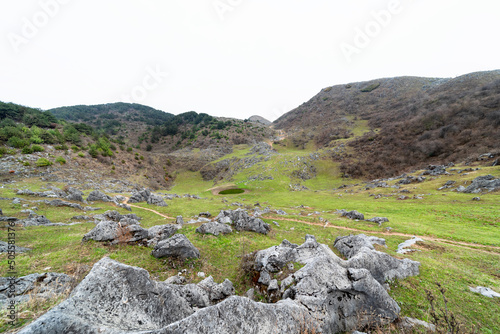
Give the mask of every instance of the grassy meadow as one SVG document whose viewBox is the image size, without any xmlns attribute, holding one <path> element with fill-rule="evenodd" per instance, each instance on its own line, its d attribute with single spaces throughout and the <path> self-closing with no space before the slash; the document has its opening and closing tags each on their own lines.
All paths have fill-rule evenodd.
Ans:
<svg viewBox="0 0 500 334">
<path fill-rule="evenodd" d="M 130 245 L 109 245 L 93 242 L 81 243 L 82 237 L 96 225 L 90 222 L 67 226 L 17 228 L 16 245 L 33 248 L 31 252 L 17 255 L 17 269 L 20 276 L 32 273 L 59 272 L 75 275 L 81 279 L 97 261 L 106 256 L 121 262 L 146 269 L 154 279 L 163 280 L 184 269 L 188 270 L 186 275 L 193 283 L 201 280 L 197 273 L 202 271 L 219 282 L 227 278 L 233 282 L 237 294 L 242 295 L 253 285 L 240 269 L 242 255 L 279 244 L 284 239 L 301 245 L 306 234 L 315 235 L 318 241 L 332 247 L 336 237 L 351 234 L 363 233 L 385 238 L 388 246 L 384 251 L 399 258 L 405 257 L 421 262 L 420 275 L 400 281 L 391 282 L 389 294 L 400 304 L 402 315 L 430 321 L 430 306 L 424 290 L 429 290 L 438 295 L 437 281 L 446 288 L 447 306 L 461 322 L 470 328 L 474 326 L 478 333 L 500 333 L 500 298 L 492 299 L 469 291 L 469 287 L 486 286 L 500 293 L 500 193 L 468 194 L 436 189 L 451 180 L 456 181 L 456 186 L 467 184 L 477 176 L 491 174 L 500 178 L 500 167 L 472 166 L 480 170 L 426 178 L 424 182 L 385 188 L 366 189 L 366 183 L 359 180 L 341 179 L 337 163 L 322 159 L 322 151 L 292 149 L 284 145 L 274 145 L 278 153 L 248 168 L 240 170 L 229 180 L 217 184 L 203 180 L 198 172 L 178 170 L 174 187 L 161 193 L 198 194 L 203 199 L 177 198 L 167 201 L 169 207 L 156 207 L 141 202 L 138 206 L 155 210 L 170 217 L 183 216 L 185 222 L 203 212 L 209 211 L 215 216 L 220 210 L 238 208 L 231 203 L 242 203 L 244 208 L 250 211 L 258 206 L 284 210 L 288 215 L 264 214 L 263 218 L 273 229 L 267 236 L 249 232 L 237 232 L 223 236 L 200 235 L 194 231 L 200 224 L 185 225 L 179 232 L 185 234 L 201 252 L 201 258 L 183 263 L 174 260 L 153 258 L 150 248 Z M 33 201 L 41 198 L 15 195 L 16 189 L 28 188 L 38 192 L 46 183 L 36 179 L 18 179 L 0 189 L 0 197 L 8 198 L 18 197 Z M 75 222 L 71 218 L 84 212 L 69 208 L 56 208 L 38 203 L 29 206 L 38 206 L 38 212 L 54 222 Z M 174 222 L 149 211 L 134 207 L 132 212 L 143 218 L 141 223 L 144 228 Z M 366 219 L 386 216 L 390 221 L 380 226 L 372 222 L 348 220 L 335 212 L 339 209 L 356 210 L 364 214 Z M 30 321 L 61 300 L 55 300 L 31 307 L 23 306 L 20 315 L 24 322 Z M 401 255 L 396 253 L 397 245 L 414 235 L 424 238 L 425 242 L 414 247 L 419 251 Z M 0 200 L 4 215 L 25 218 L 22 205 L 13 205 L 11 200 Z M 310 165 L 315 167 L 315 176 L 307 181 L 293 177 L 293 172 Z M 220 160 L 235 157 L 241 159 L 251 156 L 249 147 L 240 144 L 232 154 Z M 217 187 L 225 188 L 232 187 L 248 190 L 242 194 L 216 195 L 212 190 Z M 118 210 L 122 215 L 129 212 L 108 203 L 93 203 L 101 210 L 87 214 L 103 213 L 107 210 Z M 0 227 L 0 240 L 7 240 L 6 224 Z M 273 179 L 248 181 L 254 175 L 269 176 Z M 305 186 L 306 190 L 292 191 L 293 185 Z M 4 317 L 0 321 L 0 330 L 7 330 Z M 6 265 L 1 265 L 0 276 L 6 276 Z M 458 165 L 452 168 L 459 170 L 471 167 Z M 6 255 L 1 254 L 0 261 L 6 264 Z M 396 185 L 396 181 L 386 182 L 391 186 Z M 478 195 L 481 201 L 471 201 Z M 320 158 L 310 157 L 317 152 Z M 397 199 L 404 194 L 408 199 Z M 411 175 L 419 175 L 422 171 L 417 171 Z M 51 184 L 62 188 L 64 184 Z"/>
</svg>

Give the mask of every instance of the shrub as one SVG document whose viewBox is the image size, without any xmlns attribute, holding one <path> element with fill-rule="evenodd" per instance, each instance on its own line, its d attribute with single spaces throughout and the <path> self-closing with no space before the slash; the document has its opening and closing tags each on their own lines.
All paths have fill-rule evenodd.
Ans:
<svg viewBox="0 0 500 334">
<path fill-rule="evenodd" d="M 23 166 L 30 166 L 31 165 L 28 161 L 24 161 L 23 164 Z"/>
<path fill-rule="evenodd" d="M 146 148 L 146 151 L 151 151 L 152 149 L 152 145 L 150 144 L 148 144 Z"/>
<path fill-rule="evenodd" d="M 15 148 L 23 148 L 29 145 L 29 142 L 26 140 L 24 140 L 16 136 L 15 136 L 8 138 L 7 144 Z"/>
<path fill-rule="evenodd" d="M 63 157 L 59 156 L 55 159 L 55 162 L 61 164 L 59 165 L 63 165 L 66 164 L 66 160 Z"/>
<path fill-rule="evenodd" d="M 67 150 L 69 149 L 67 145 L 63 144 L 61 145 L 59 145 L 55 146 L 55 149 L 58 150 Z"/>
<path fill-rule="evenodd" d="M 83 158 L 84 156 L 85 158 L 85 154 L 83 152 L 79 152 L 81 153 L 78 153 L 78 156 Z"/>
<path fill-rule="evenodd" d="M 132 147 L 128 147 L 127 150 L 127 152 L 132 152 L 133 150 L 133 148 Z"/>
<path fill-rule="evenodd" d="M 42 167 L 49 166 L 53 164 L 52 162 L 45 158 L 40 158 L 36 161 L 36 165 L 39 167 Z"/>
<path fill-rule="evenodd" d="M 71 148 L 74 152 L 78 152 L 80 150 L 78 146 L 74 145 L 72 145 Z"/>
<path fill-rule="evenodd" d="M 33 149 L 30 147 L 27 146 L 22 149 L 22 154 L 31 154 L 33 153 Z"/>
<path fill-rule="evenodd" d="M 30 148 L 32 148 L 33 152 L 44 152 L 45 150 L 42 146 L 38 145 L 34 145 Z"/>
<path fill-rule="evenodd" d="M 97 157 L 99 153 L 98 148 L 97 150 L 97 145 L 93 144 L 89 146 L 89 153 L 93 158 L 97 158 Z"/>
</svg>

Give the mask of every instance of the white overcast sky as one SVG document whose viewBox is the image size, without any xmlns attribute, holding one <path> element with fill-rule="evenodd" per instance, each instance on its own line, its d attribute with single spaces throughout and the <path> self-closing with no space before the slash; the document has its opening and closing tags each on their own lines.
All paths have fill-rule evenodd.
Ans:
<svg viewBox="0 0 500 334">
<path fill-rule="evenodd" d="M 452 77 L 476 71 L 500 69 L 500 46 L 497 35 L 500 31 L 500 0 L 463 1 L 459 0 L 355 0 L 26 0 L 0 0 L 0 100 L 45 109 L 62 106 L 132 101 L 176 114 L 192 110 L 219 116 L 243 118 L 256 114 L 273 120 L 311 98 L 323 88 L 331 85 L 387 77 L 408 75 L 432 77 Z M 341 47 L 352 52 L 348 60 Z M 368 32 L 369 36 L 361 36 L 360 31 Z"/>
</svg>

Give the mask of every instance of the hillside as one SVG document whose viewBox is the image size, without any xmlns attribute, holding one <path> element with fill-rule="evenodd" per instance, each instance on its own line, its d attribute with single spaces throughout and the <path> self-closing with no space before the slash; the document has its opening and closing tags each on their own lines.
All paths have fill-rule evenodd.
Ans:
<svg viewBox="0 0 500 334">
<path fill-rule="evenodd" d="M 391 176 L 432 163 L 460 162 L 470 157 L 498 150 L 500 143 L 500 71 L 489 71 L 469 74 L 452 79 L 424 78 L 410 77 L 389 78 L 329 87 L 324 89 L 312 99 L 274 121 L 274 127 L 296 135 L 289 138 L 299 146 L 303 140 L 312 141 L 319 147 L 334 147 L 343 139 L 354 139 L 355 133 L 364 120 L 367 126 L 363 134 L 350 142 L 350 154 L 335 158 L 342 162 L 342 169 L 347 176 L 372 178 Z"/>
</svg>

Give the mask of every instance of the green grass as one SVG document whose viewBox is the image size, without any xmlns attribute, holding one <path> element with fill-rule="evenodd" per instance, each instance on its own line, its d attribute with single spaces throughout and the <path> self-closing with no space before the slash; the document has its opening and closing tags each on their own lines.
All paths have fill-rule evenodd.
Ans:
<svg viewBox="0 0 500 334">
<path fill-rule="evenodd" d="M 255 203 L 286 211 L 288 216 L 264 215 L 264 220 L 273 227 L 268 236 L 243 231 L 217 237 L 195 233 L 198 224 L 186 225 L 178 232 L 185 234 L 201 252 L 201 258 L 184 263 L 151 257 L 151 248 L 126 245 L 111 246 L 93 242 L 81 243 L 82 236 L 96 226 L 92 223 L 60 227 L 30 227 L 16 231 L 17 245 L 33 248 L 32 252 L 17 255 L 17 267 L 20 275 L 46 271 L 73 273 L 79 266 L 88 269 L 105 255 L 123 263 L 146 268 L 154 279 L 163 280 L 183 269 L 188 269 L 187 276 L 192 283 L 201 280 L 196 274 L 201 270 L 219 282 L 227 278 L 233 281 L 237 294 L 242 295 L 252 285 L 239 268 L 242 255 L 280 244 L 283 238 L 301 245 L 306 234 L 315 235 L 318 241 L 331 247 L 336 237 L 356 232 L 343 229 L 352 228 L 387 239 L 388 247 L 385 251 L 394 256 L 398 244 L 414 235 L 478 244 L 467 248 L 441 242 L 428 241 L 418 247 L 420 251 L 403 256 L 421 262 L 420 275 L 391 284 L 390 294 L 399 304 L 403 315 L 429 321 L 429 305 L 425 298 L 425 289 L 436 292 L 435 280 L 446 286 L 449 308 L 465 323 L 480 328 L 479 333 L 495 333 L 500 331 L 500 301 L 469 292 L 468 286 L 486 286 L 500 292 L 500 250 L 493 247 L 500 247 L 500 193 L 468 194 L 436 190 L 447 181 L 453 180 L 460 184 L 468 183 L 479 175 L 491 174 L 500 178 L 500 167 L 484 167 L 471 173 L 427 178 L 424 183 L 404 185 L 399 188 L 377 188 L 366 190 L 362 181 L 341 179 L 337 164 L 323 159 L 309 161 L 315 166 L 317 174 L 315 178 L 305 181 L 293 179 L 292 174 L 313 151 L 275 145 L 278 154 L 236 174 L 232 179 L 216 184 L 211 181 L 204 181 L 198 172 L 180 171 L 176 174 L 176 183 L 169 193 L 198 194 L 203 199 L 177 198 L 167 201 L 168 207 L 155 207 L 142 202 L 135 205 L 155 210 L 171 217 L 182 215 L 186 221 L 207 210 L 215 216 L 222 209 L 234 209 L 233 202 L 243 203 L 246 210 L 253 210 Z M 29 200 L 41 199 L 15 195 L 15 189 L 27 188 L 40 192 L 48 184 L 35 177 L 4 186 L 0 191 L 0 197 L 22 197 Z M 55 208 L 37 202 L 38 213 L 47 216 L 52 222 L 69 222 L 71 217 L 84 213 L 70 208 Z M 391 220 L 381 226 L 365 221 L 352 221 L 335 214 L 336 209 L 358 210 L 368 218 L 383 216 Z M 140 222 L 144 228 L 173 222 L 145 209 L 133 208 L 133 212 L 144 219 Z M 5 200 L 0 202 L 4 215 L 25 218 L 19 211 L 23 208 Z M 210 190 L 215 187 L 230 187 L 248 190 L 248 192 L 226 196 L 214 196 Z M 249 146 L 237 146 L 230 157 L 248 157 Z M 249 181 L 249 177 L 260 174 L 272 176 L 273 180 Z M 305 191 L 289 191 L 291 183 L 299 183 L 310 189 Z M 103 208 L 98 213 L 117 208 L 108 203 L 96 203 L 92 206 Z M 309 215 L 318 210 L 331 227 L 325 228 L 317 215 Z M 400 195 L 410 196 L 409 200 L 397 200 Z M 1 266 L 0 274 L 6 275 L 6 266 Z M 470 199 L 479 195 L 482 201 L 476 202 Z M 280 227 L 271 224 L 273 220 L 279 221 Z M 391 234 L 384 231 L 389 225 L 392 229 Z M 50 183 L 62 189 L 64 184 Z M 0 230 L 5 237 L 6 231 L 4 225 Z M 398 181 L 390 181 L 388 186 L 393 186 Z M 5 255 L 0 255 L 0 261 L 5 262 Z M 338 189 L 342 184 L 350 185 L 346 188 Z M 414 195 L 421 195 L 422 199 L 413 199 Z M 129 211 L 118 209 L 123 215 Z M 313 225 L 304 224 L 293 220 L 303 221 Z M 359 133 L 364 131 L 360 123 Z M 400 193 L 406 189 L 411 193 Z"/>
</svg>

